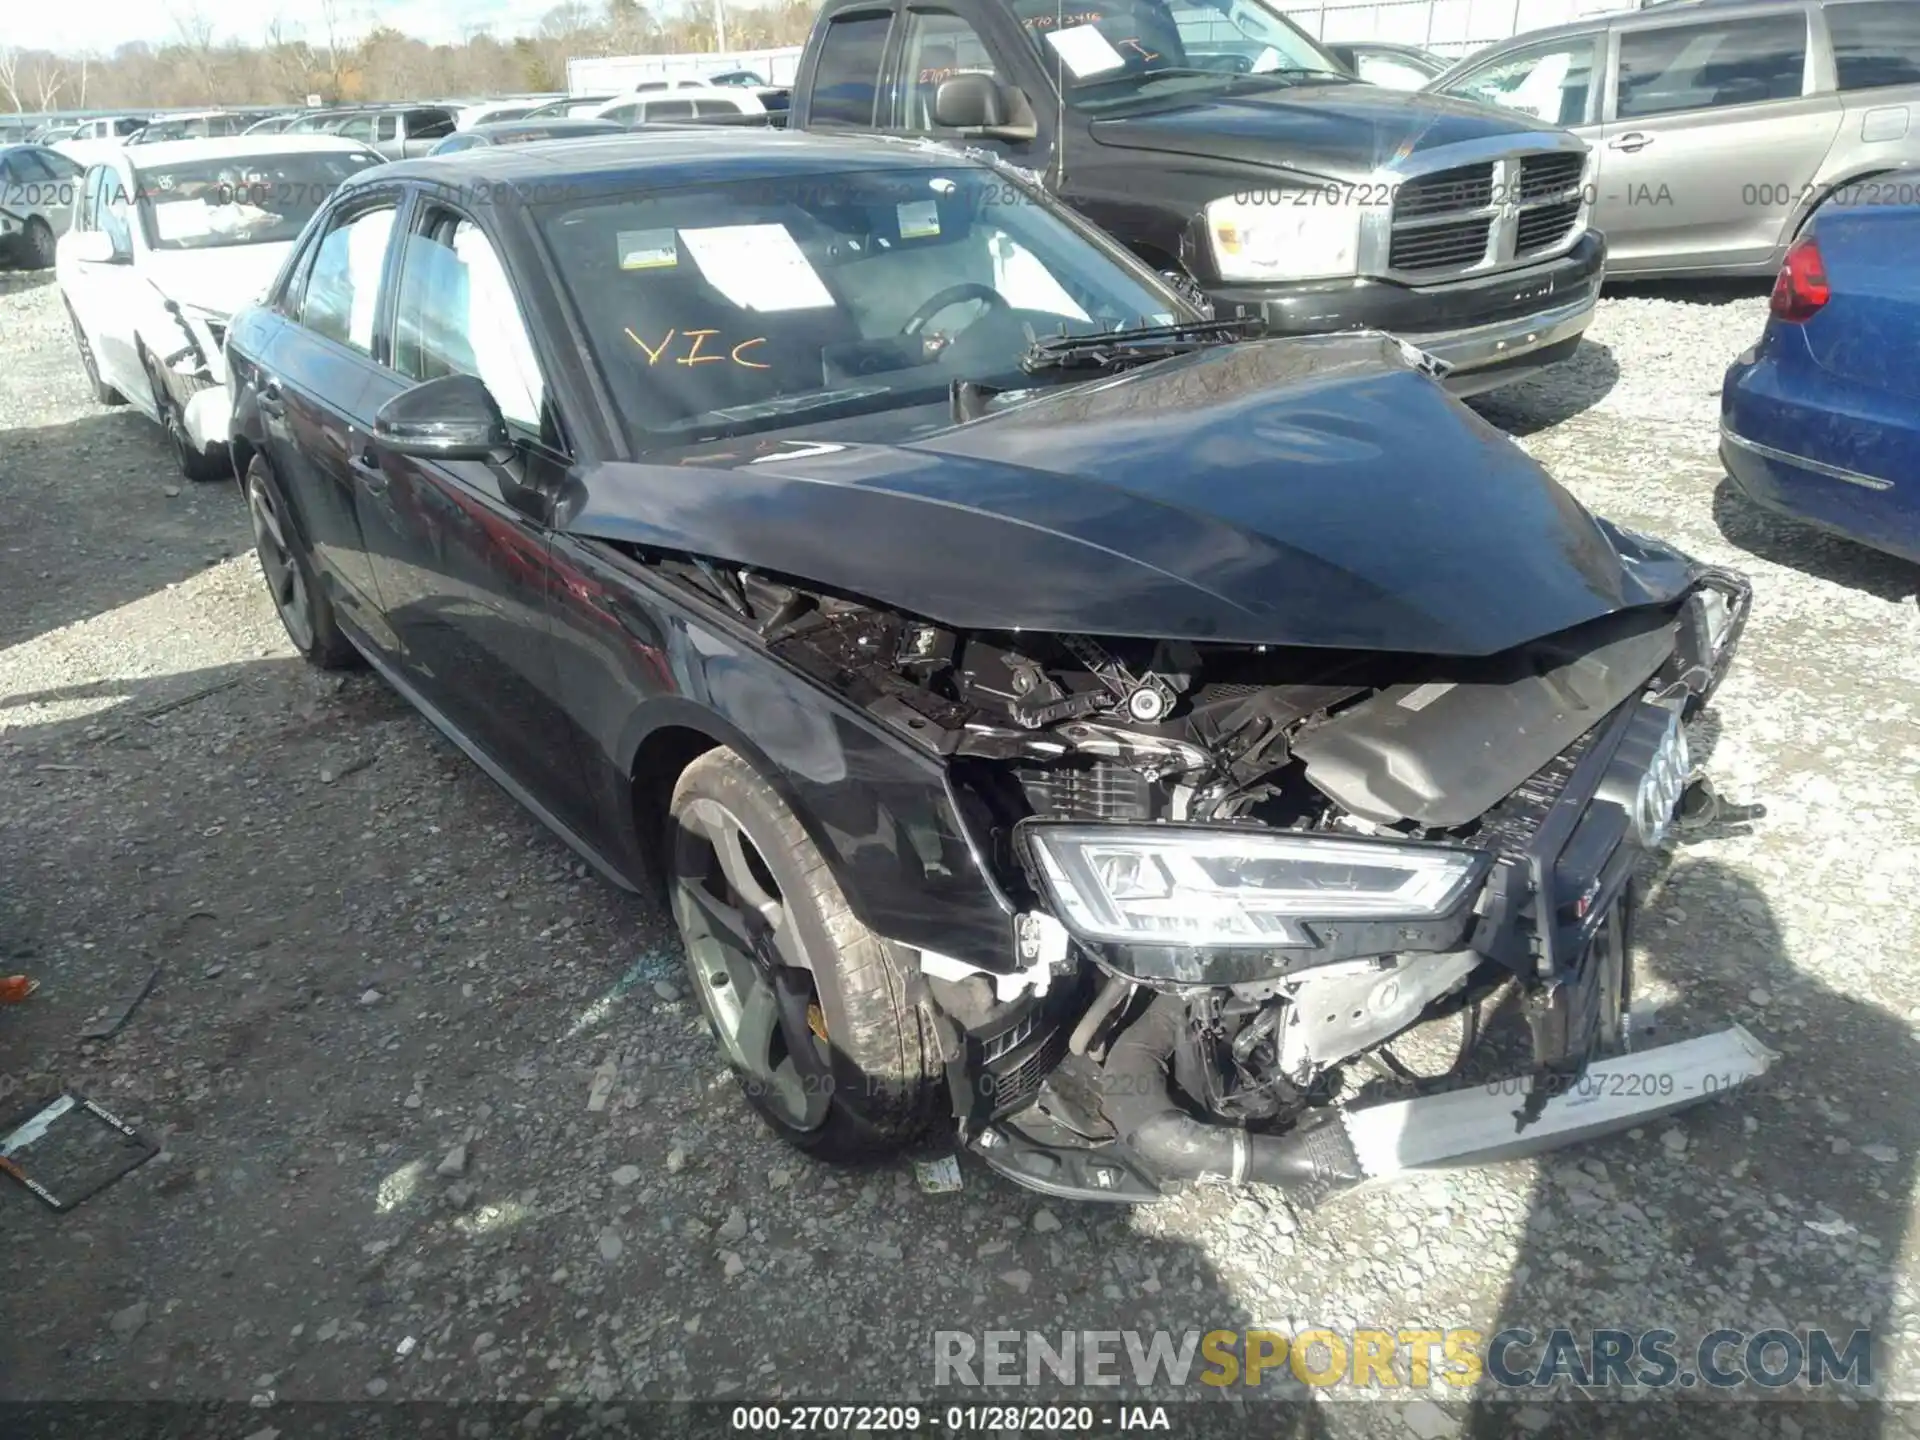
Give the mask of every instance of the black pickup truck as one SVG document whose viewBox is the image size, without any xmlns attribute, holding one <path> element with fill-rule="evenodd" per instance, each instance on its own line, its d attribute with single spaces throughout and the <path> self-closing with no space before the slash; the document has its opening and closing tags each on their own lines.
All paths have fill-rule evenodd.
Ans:
<svg viewBox="0 0 1920 1440">
<path fill-rule="evenodd" d="M 1370 328 L 1391 332 L 1447 363 L 1455 393 L 1486 391 L 1567 357 L 1590 321 L 1604 272 L 1605 238 L 1588 227 L 1592 183 L 1587 146 L 1563 129 L 1536 128 L 1512 111 L 1358 83 L 1298 28 L 1259 0 L 938 0 L 827 0 L 807 42 L 792 95 L 790 129 L 921 136 L 1000 157 L 1104 227 L 1158 269 L 1195 287 L 1220 315 L 1259 313 L 1277 334 Z"/>
</svg>

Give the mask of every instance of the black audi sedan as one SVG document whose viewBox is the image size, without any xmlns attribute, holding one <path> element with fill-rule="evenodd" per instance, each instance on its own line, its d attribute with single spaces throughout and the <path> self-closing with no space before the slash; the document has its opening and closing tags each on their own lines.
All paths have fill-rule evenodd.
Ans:
<svg viewBox="0 0 1920 1440">
<path fill-rule="evenodd" d="M 684 131 L 476 150 L 352 176 L 319 213 L 264 301 L 233 320 L 234 455 L 268 585 L 292 643 L 316 666 L 367 663 L 614 885 L 664 894 L 680 928 L 693 989 L 752 1106 L 793 1144 L 830 1158 L 896 1150 L 942 1125 L 1003 1174 L 1054 1195 L 1145 1201 L 1198 1177 L 1252 1178 L 1320 1194 L 1410 1165 L 1473 1159 L 1634 1123 L 1760 1072 L 1770 1057 L 1738 1026 L 1648 1052 L 1628 1048 L 1629 942 L 1639 862 L 1712 805 L 1686 737 L 1730 663 L 1751 594 L 1744 580 L 1592 516 L 1509 440 L 1444 393 L 1421 355 L 1378 333 L 1265 340 L 1245 320 L 1209 316 L 1014 170 L 943 147 L 882 140 Z M 1465 1065 L 1488 996 L 1519 990 L 1535 1023 L 1528 1083 L 1505 1091 L 1427 1076 L 1417 1098 L 1355 1104 L 1341 1077 L 1429 1024 L 1458 1023 Z M 1607 1076 L 1603 1101 L 1570 1110 L 1567 1077 Z"/>
</svg>

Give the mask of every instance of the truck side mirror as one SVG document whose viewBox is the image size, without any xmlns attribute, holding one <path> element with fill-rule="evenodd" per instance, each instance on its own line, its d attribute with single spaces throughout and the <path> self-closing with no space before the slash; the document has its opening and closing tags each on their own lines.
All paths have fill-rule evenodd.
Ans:
<svg viewBox="0 0 1920 1440">
<path fill-rule="evenodd" d="M 983 73 L 959 74 L 940 83 L 935 93 L 932 118 L 936 127 L 959 130 L 971 136 L 1015 141 L 1035 139 L 1037 130 L 1032 108 L 1023 92 Z"/>
</svg>

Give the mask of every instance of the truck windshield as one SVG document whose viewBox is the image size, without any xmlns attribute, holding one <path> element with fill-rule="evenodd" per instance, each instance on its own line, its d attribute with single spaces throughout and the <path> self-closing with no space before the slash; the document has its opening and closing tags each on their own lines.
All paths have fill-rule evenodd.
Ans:
<svg viewBox="0 0 1920 1440">
<path fill-rule="evenodd" d="M 1011 7 L 1050 71 L 1055 73 L 1068 103 L 1085 110 L 1114 109 L 1135 103 L 1233 89 L 1248 75 L 1274 80 L 1318 76 L 1346 78 L 1335 60 L 1288 20 L 1258 0 L 1026 0 L 1011 0 Z"/>
<path fill-rule="evenodd" d="M 998 173 L 962 164 L 951 167 L 810 174 L 640 192 L 542 208 L 540 221 L 596 358 L 640 449 L 774 429 L 828 417 L 944 401 L 959 380 L 994 389 L 1031 387 L 1021 365 L 1036 337 L 1175 322 L 1178 302 L 1151 280 L 1076 231 L 1050 205 Z"/>
</svg>

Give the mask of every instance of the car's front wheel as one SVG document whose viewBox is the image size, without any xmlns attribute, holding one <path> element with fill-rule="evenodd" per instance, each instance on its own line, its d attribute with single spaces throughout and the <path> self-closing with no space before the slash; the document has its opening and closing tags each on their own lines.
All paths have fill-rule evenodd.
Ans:
<svg viewBox="0 0 1920 1440">
<path fill-rule="evenodd" d="M 691 979 L 705 1014 L 750 1103 L 776 1132 L 798 1148 L 834 1160 L 891 1154 L 921 1138 L 938 1112 L 941 1072 L 936 1042 L 912 999 L 898 955 L 855 917 L 816 846 L 775 790 L 738 753 L 722 747 L 702 754 L 683 771 L 671 800 L 667 844 L 672 908 L 683 939 Z"/>
<path fill-rule="evenodd" d="M 290 516 L 280 484 L 263 456 L 253 457 L 246 476 L 247 502 L 259 561 L 279 617 L 292 644 L 309 663 L 323 669 L 350 669 L 359 663 L 358 653 L 338 628 L 331 603 L 323 591 Z"/>
<path fill-rule="evenodd" d="M 223 450 L 209 451 L 195 444 L 187 427 L 182 407 L 165 382 L 158 359 L 143 350 L 142 357 L 147 370 L 155 408 L 177 466 L 188 480 L 204 482 L 231 478 L 231 469 Z"/>
</svg>

